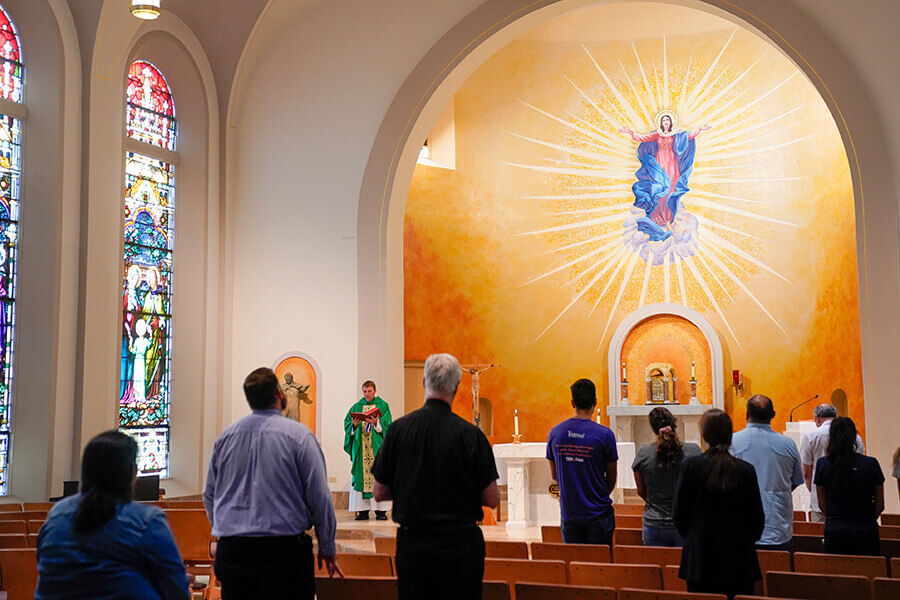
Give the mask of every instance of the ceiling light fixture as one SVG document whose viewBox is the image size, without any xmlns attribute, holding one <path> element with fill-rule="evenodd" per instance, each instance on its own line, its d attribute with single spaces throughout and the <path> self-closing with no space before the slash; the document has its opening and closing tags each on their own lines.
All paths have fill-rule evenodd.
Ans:
<svg viewBox="0 0 900 600">
<path fill-rule="evenodd" d="M 131 13 L 136 17 L 140 19 L 149 20 L 157 19 L 160 15 L 160 0 L 131 0 Z"/>
</svg>

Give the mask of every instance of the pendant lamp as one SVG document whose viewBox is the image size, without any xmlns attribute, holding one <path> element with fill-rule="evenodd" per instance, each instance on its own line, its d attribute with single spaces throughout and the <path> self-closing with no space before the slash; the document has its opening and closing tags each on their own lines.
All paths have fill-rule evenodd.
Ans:
<svg viewBox="0 0 900 600">
<path fill-rule="evenodd" d="M 160 0 L 131 0 L 131 12 L 135 17 L 146 20 L 150 20 L 157 19 L 160 14 Z"/>
</svg>

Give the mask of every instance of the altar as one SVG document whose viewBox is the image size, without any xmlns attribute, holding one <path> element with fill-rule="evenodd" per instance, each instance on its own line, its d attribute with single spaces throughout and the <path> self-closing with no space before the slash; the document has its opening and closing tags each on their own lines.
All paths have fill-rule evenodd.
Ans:
<svg viewBox="0 0 900 600">
<path fill-rule="evenodd" d="M 550 476 L 549 463 L 546 458 L 546 442 L 515 444 L 495 444 L 493 448 L 495 459 L 500 477 L 499 485 L 507 485 L 508 495 L 508 519 L 505 526 L 510 536 L 524 536 L 526 527 L 544 525 L 559 525 L 560 521 L 559 499 L 551 495 L 550 488 L 554 483 Z M 635 444 L 626 442 L 617 444 L 617 450 L 619 455 L 615 498 L 621 495 L 621 489 L 632 489 L 636 487 L 631 469 L 635 454 Z"/>
</svg>

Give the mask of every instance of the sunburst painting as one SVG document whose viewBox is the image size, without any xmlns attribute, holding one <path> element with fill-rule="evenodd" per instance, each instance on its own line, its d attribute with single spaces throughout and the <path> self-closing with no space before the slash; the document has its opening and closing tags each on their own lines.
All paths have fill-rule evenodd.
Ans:
<svg viewBox="0 0 900 600">
<path fill-rule="evenodd" d="M 771 395 L 777 406 L 776 426 L 792 405 L 817 393 L 826 398 L 839 389 L 848 394 L 850 415 L 861 424 L 863 400 L 860 362 L 854 203 L 846 153 L 831 113 L 810 80 L 772 44 L 738 24 L 692 9 L 651 2 L 589 7 L 549 21 L 501 49 L 465 82 L 452 101 L 455 136 L 455 168 L 419 164 L 410 187 L 405 222 L 405 310 L 407 359 L 420 360 L 433 351 L 452 351 L 464 362 L 495 362 L 504 365 L 485 385 L 494 401 L 495 429 L 503 430 L 505 415 L 517 407 L 535 441 L 568 412 L 567 388 L 579 376 L 594 379 L 602 402 L 608 394 L 606 360 L 612 335 L 621 320 L 644 306 L 667 302 L 697 310 L 714 326 L 725 350 L 727 367 L 743 372 L 750 392 Z M 725 406 L 741 424 L 744 399 L 728 390 Z"/>
</svg>

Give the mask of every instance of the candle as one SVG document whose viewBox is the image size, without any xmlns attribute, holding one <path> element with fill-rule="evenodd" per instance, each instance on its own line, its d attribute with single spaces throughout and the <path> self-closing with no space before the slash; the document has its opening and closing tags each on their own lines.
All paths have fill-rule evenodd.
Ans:
<svg viewBox="0 0 900 600">
<path fill-rule="evenodd" d="M 626 369 L 624 361 L 622 364 L 622 376 L 623 380 L 627 380 Z"/>
<path fill-rule="evenodd" d="M 519 426 L 518 415 L 518 411 L 519 410 L 515 409 L 514 414 L 514 433 L 517 437 L 519 434 Z"/>
<path fill-rule="evenodd" d="M 601 424 L 601 414 L 599 406 L 597 409 L 596 418 L 596 422 L 599 424 Z"/>
<path fill-rule="evenodd" d="M 738 385 L 740 384 L 740 371 L 736 369 L 732 371 L 733 375 L 733 385 L 737 386 Z"/>
<path fill-rule="evenodd" d="M 695 377 L 695 363 L 696 362 L 692 361 L 691 368 L 691 376 L 693 380 Z"/>
</svg>

